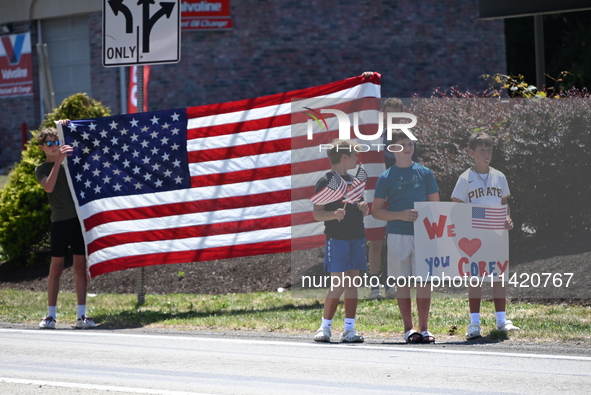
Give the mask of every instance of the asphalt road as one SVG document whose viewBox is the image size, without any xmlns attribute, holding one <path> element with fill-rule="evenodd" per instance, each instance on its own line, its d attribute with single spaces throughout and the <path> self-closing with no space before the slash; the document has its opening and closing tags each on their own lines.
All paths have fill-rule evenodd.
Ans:
<svg viewBox="0 0 591 395">
<path fill-rule="evenodd" d="M 278 335 L 189 332 L 162 332 L 141 330 L 40 330 L 0 325 L 0 394 L 123 394 L 127 393 L 156 394 L 348 394 L 424 393 L 429 394 L 554 394 L 558 393 L 588 394 L 591 387 L 591 356 L 587 349 L 577 350 L 543 346 L 521 347 L 498 345 L 474 347 L 452 343 L 431 345 L 404 345 L 397 341 L 387 342 L 381 340 L 358 345 L 332 344 L 315 344 L 307 337 Z"/>
</svg>

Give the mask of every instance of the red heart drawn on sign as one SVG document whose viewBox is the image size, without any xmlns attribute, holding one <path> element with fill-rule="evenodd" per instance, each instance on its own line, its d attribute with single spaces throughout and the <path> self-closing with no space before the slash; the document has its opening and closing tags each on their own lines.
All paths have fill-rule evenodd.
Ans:
<svg viewBox="0 0 591 395">
<path fill-rule="evenodd" d="M 470 257 L 472 257 L 480 248 L 482 244 L 480 239 L 475 238 L 475 239 L 470 240 L 467 238 L 462 238 L 461 240 L 460 238 L 458 245 L 460 249 L 464 252 Z"/>
</svg>

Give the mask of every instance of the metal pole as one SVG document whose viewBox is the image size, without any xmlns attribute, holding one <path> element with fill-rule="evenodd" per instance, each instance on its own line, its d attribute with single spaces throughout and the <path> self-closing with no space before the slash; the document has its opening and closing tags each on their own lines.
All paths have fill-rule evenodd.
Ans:
<svg viewBox="0 0 591 395">
<path fill-rule="evenodd" d="M 136 68 L 137 100 L 137 113 L 143 112 L 144 108 L 144 66 L 139 64 Z M 144 267 L 137 268 L 136 286 L 138 301 L 137 303 L 139 307 L 145 303 L 145 291 L 144 286 L 145 272 Z"/>
<path fill-rule="evenodd" d="M 137 112 L 139 113 L 144 111 L 144 103 L 143 105 L 144 99 L 144 65 L 140 65 L 136 67 L 137 89 Z"/>
<path fill-rule="evenodd" d="M 55 103 L 55 97 L 52 84 L 52 80 L 50 67 L 48 57 L 47 45 L 43 43 L 37 43 L 37 51 L 39 63 L 40 75 L 40 83 L 42 94 L 42 100 L 41 102 L 43 107 L 42 112 L 48 113 L 54 110 L 56 106 Z"/>
<path fill-rule="evenodd" d="M 128 103 L 128 92 L 129 82 L 126 75 L 128 74 L 128 67 L 124 66 L 119 68 L 120 88 L 120 94 L 121 98 L 120 103 L 120 114 L 124 114 L 129 112 Z"/>
<path fill-rule="evenodd" d="M 535 48 L 536 76 L 536 85 L 539 90 L 543 90 L 545 83 L 545 65 L 544 42 L 543 15 L 534 15 Z"/>
<path fill-rule="evenodd" d="M 136 269 L 136 281 L 137 303 L 139 307 L 145 303 L 145 293 L 144 284 L 145 274 L 144 267 L 140 267 Z"/>
</svg>

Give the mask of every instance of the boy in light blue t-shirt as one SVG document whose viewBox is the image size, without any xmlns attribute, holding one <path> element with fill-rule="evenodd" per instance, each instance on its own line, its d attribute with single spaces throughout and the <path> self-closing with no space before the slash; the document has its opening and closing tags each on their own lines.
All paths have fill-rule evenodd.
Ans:
<svg viewBox="0 0 591 395">
<path fill-rule="evenodd" d="M 395 153 L 396 163 L 382 174 L 379 178 L 376 185 L 372 211 L 375 218 L 387 221 L 387 243 L 388 249 L 387 256 L 389 283 L 394 279 L 408 278 L 414 275 L 413 270 L 415 258 L 414 233 L 414 222 L 418 217 L 418 213 L 414 208 L 414 202 L 427 201 L 439 201 L 439 189 L 433 173 L 430 169 L 413 162 L 414 142 L 402 131 L 393 133 L 391 144 L 397 144 L 401 151 Z M 425 284 L 417 285 L 417 295 L 416 299 L 419 324 L 419 331 L 415 331 L 413 323 L 410 294 L 411 288 L 408 281 L 404 281 L 404 286 L 398 285 L 397 290 L 397 298 L 404 325 L 404 340 L 409 343 L 434 343 L 435 339 L 428 329 L 428 321 L 431 293 L 430 288 Z"/>
</svg>

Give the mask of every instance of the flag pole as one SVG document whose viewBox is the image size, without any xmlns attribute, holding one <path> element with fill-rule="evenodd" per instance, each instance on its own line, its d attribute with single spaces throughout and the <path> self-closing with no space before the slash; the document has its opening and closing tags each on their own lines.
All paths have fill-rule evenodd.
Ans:
<svg viewBox="0 0 591 395">
<path fill-rule="evenodd" d="M 358 178 L 361 168 L 362 164 L 362 162 L 360 162 L 356 173 L 355 178 Z M 347 204 L 346 202 L 343 208 L 344 209 L 345 209 Z"/>
<path fill-rule="evenodd" d="M 136 113 L 144 112 L 144 66 L 139 64 L 136 68 L 137 99 Z M 144 267 L 140 267 L 136 269 L 136 281 L 137 303 L 138 306 L 142 306 L 145 302 L 145 289 L 144 285 L 145 279 L 145 271 Z"/>
</svg>

